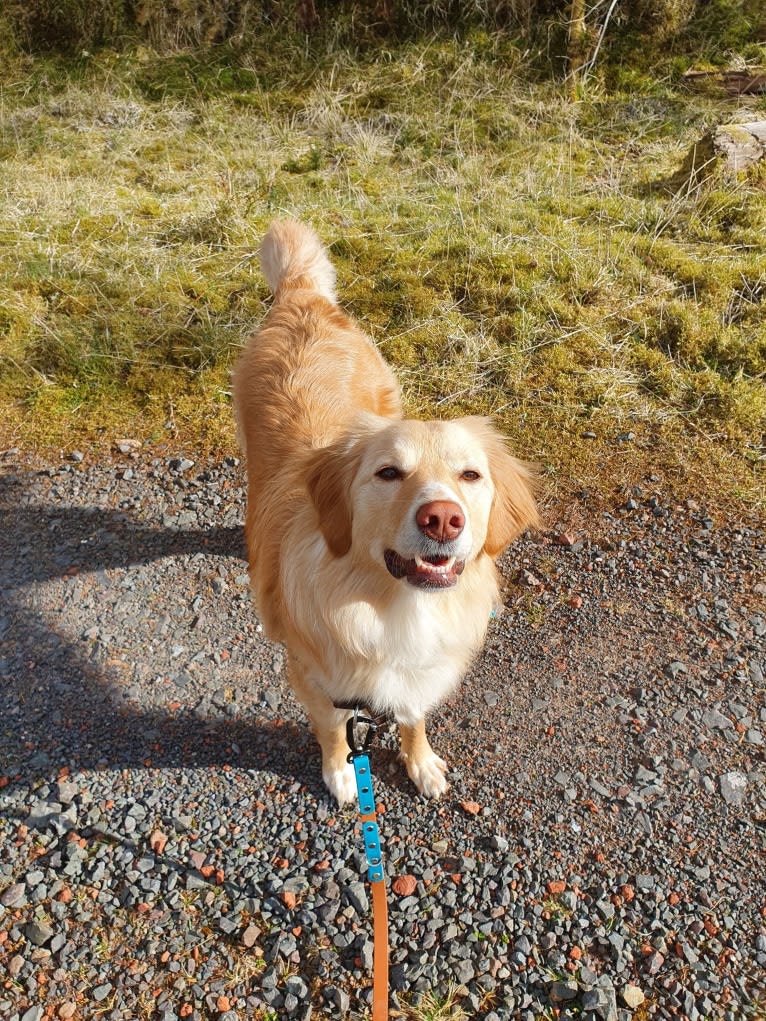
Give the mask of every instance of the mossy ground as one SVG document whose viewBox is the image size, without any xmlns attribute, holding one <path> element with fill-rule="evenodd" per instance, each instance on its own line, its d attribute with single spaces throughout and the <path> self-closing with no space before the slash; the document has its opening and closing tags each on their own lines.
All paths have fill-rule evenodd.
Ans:
<svg viewBox="0 0 766 1021">
<path fill-rule="evenodd" d="M 0 90 L 0 233 L 0 357 L 1 443 L 61 448 L 111 442 L 120 435 L 158 442 L 171 436 L 199 449 L 234 451 L 228 376 L 242 341 L 263 315 L 268 295 L 258 267 L 257 246 L 272 217 L 289 214 L 309 220 L 331 247 L 343 303 L 363 324 L 399 372 L 412 414 L 494 414 L 524 457 L 538 461 L 555 487 L 628 487 L 655 471 L 694 494 L 735 494 L 750 502 L 761 499 L 766 427 L 766 192 L 759 178 L 673 190 L 666 186 L 706 127 L 722 119 L 766 117 L 766 104 L 690 94 L 670 81 L 631 77 L 630 89 L 590 82 L 573 103 L 555 83 L 535 81 L 513 44 L 479 34 L 467 40 L 411 43 L 364 56 L 307 48 L 275 37 L 243 49 L 160 55 L 145 49 L 68 60 L 20 58 L 7 66 Z"/>
</svg>

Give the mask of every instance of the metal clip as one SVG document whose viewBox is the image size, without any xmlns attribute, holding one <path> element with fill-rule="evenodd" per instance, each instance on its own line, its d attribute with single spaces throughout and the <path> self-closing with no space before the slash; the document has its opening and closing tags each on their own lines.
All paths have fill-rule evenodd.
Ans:
<svg viewBox="0 0 766 1021">
<path fill-rule="evenodd" d="M 366 752 L 373 740 L 377 729 L 377 723 L 374 719 L 360 714 L 360 707 L 356 705 L 353 711 L 353 716 L 349 717 L 346 724 L 346 737 L 350 752 L 347 758 L 348 763 L 353 763 L 355 757 Z"/>
</svg>

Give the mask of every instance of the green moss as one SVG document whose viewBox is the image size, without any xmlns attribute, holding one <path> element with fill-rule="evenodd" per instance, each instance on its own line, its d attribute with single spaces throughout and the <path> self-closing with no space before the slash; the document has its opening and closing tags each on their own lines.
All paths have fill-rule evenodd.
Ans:
<svg viewBox="0 0 766 1021">
<path fill-rule="evenodd" d="M 147 60 L 140 65 L 134 77 L 135 84 L 148 99 L 155 100 L 170 98 L 199 101 L 211 100 L 229 93 L 236 97 L 251 90 L 257 90 L 260 85 L 259 77 L 254 70 L 239 63 L 232 63 L 231 52 L 228 48 L 210 50 L 200 54 L 188 52 L 164 57 L 161 61 Z"/>
<path fill-rule="evenodd" d="M 281 168 L 287 172 L 293 174 L 304 174 L 321 169 L 324 162 L 324 157 L 322 151 L 318 146 L 312 145 L 309 149 L 298 157 L 292 158 L 284 162 Z"/>
</svg>

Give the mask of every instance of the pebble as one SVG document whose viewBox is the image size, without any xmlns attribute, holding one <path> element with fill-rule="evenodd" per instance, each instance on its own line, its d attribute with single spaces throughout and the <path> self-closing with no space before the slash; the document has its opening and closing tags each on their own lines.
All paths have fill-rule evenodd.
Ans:
<svg viewBox="0 0 766 1021">
<path fill-rule="evenodd" d="M 395 878 L 392 884 L 392 890 L 397 896 L 404 897 L 408 896 L 414 893 L 417 887 L 417 881 L 415 877 L 411 875 L 405 875 Z"/>
<path fill-rule="evenodd" d="M 261 930 L 257 925 L 250 924 L 243 931 L 241 938 L 243 945 L 249 949 L 255 946 L 256 943 L 261 934 Z"/>
<path fill-rule="evenodd" d="M 42 947 L 50 941 L 54 934 L 54 929 L 47 923 L 40 921 L 35 921 L 26 926 L 25 931 L 25 935 L 28 940 L 36 946 Z"/>
<path fill-rule="evenodd" d="M 733 771 L 719 776 L 719 786 L 722 797 L 727 804 L 734 805 L 741 805 L 745 799 L 748 783 L 747 777 L 739 772 Z"/>
<path fill-rule="evenodd" d="M 658 950 L 647 955 L 645 959 L 644 964 L 646 971 L 649 975 L 654 975 L 658 973 L 665 963 L 665 958 Z"/>
<path fill-rule="evenodd" d="M 26 883 L 11 883 L 0 894 L 0 905 L 6 908 L 17 908 L 22 907 L 27 903 L 26 892 Z"/>
<path fill-rule="evenodd" d="M 712 709 L 702 714 L 702 721 L 704 725 L 711 729 L 725 730 L 734 727 L 733 721 L 716 709 Z"/>
<path fill-rule="evenodd" d="M 549 991 L 551 999 L 554 1003 L 558 1003 L 567 1002 L 575 999 L 578 995 L 579 989 L 578 984 L 574 981 L 555 981 L 550 987 Z"/>
<path fill-rule="evenodd" d="M 136 453 L 142 448 L 142 442 L 135 439 L 126 438 L 115 441 L 115 447 L 120 454 L 127 455 Z"/>
<path fill-rule="evenodd" d="M 469 960 L 465 959 L 457 962 L 453 967 L 453 971 L 458 983 L 465 985 L 472 981 L 475 975 L 475 968 Z"/>
<path fill-rule="evenodd" d="M 598 987 L 585 990 L 582 994 L 581 1001 L 584 1010 L 590 1011 L 599 1019 L 603 1021 L 618 1021 L 619 1017 L 613 991 Z"/>
<path fill-rule="evenodd" d="M 664 671 L 669 677 L 674 678 L 680 674 L 684 674 L 688 673 L 688 668 L 682 661 L 673 661 L 665 665 Z"/>
<path fill-rule="evenodd" d="M 349 993 L 342 989 L 331 986 L 325 991 L 325 997 L 329 1002 L 335 1006 L 340 1017 L 346 1017 L 350 1009 L 350 998 Z"/>
<path fill-rule="evenodd" d="M 645 999 L 644 994 L 640 988 L 631 984 L 626 984 L 621 991 L 621 997 L 626 1006 L 631 1009 L 635 1009 L 643 1003 Z"/>
</svg>

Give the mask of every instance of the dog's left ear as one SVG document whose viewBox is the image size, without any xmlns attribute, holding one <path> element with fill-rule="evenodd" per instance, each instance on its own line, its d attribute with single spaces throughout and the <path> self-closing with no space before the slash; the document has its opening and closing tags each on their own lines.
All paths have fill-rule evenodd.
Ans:
<svg viewBox="0 0 766 1021">
<path fill-rule="evenodd" d="M 505 438 L 493 427 L 488 419 L 479 419 L 474 422 L 489 462 L 490 473 L 495 490 L 495 494 L 490 513 L 484 549 L 493 558 L 497 556 L 524 530 L 540 525 L 540 518 L 534 494 L 537 487 L 537 476 L 534 467 L 519 460 L 510 454 Z"/>
<path fill-rule="evenodd" d="M 360 454 L 357 444 L 350 440 L 343 440 L 312 452 L 307 464 L 306 485 L 317 513 L 319 527 L 332 554 L 339 558 L 348 553 L 352 540 L 352 512 L 350 496 L 350 487 L 359 464 Z"/>
</svg>

